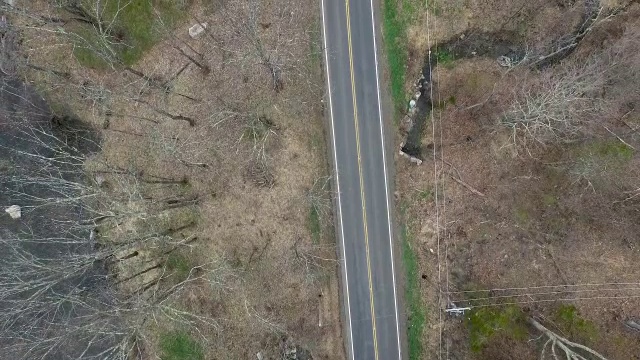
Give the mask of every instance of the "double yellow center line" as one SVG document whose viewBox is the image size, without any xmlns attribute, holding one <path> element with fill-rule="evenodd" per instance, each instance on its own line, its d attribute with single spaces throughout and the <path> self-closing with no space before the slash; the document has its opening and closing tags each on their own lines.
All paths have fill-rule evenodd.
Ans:
<svg viewBox="0 0 640 360">
<path fill-rule="evenodd" d="M 345 0 L 346 4 L 346 15 L 348 42 L 350 69 L 354 116 L 356 139 L 357 155 L 359 174 L 360 188 L 362 203 L 366 259 L 369 285 L 370 305 L 375 360 L 378 360 L 377 334 L 374 298 L 373 289 L 373 282 L 371 268 L 369 240 L 368 235 L 365 192 L 364 191 L 364 184 L 362 166 L 360 143 L 358 113 L 357 109 L 356 92 L 353 60 L 353 56 L 350 21 L 350 11 L 349 0 Z"/>
</svg>

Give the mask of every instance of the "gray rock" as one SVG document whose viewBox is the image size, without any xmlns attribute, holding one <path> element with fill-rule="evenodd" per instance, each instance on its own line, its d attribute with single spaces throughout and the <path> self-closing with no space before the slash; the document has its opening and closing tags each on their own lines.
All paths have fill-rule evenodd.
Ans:
<svg viewBox="0 0 640 360">
<path fill-rule="evenodd" d="M 9 216 L 13 219 L 20 219 L 21 217 L 21 207 L 17 205 L 13 205 L 5 209 L 5 212 L 9 214 Z"/>
<path fill-rule="evenodd" d="M 191 38 L 195 38 L 199 36 L 200 34 L 204 32 L 208 24 L 205 22 L 201 24 L 199 23 L 194 25 L 189 28 L 189 34 Z"/>
</svg>

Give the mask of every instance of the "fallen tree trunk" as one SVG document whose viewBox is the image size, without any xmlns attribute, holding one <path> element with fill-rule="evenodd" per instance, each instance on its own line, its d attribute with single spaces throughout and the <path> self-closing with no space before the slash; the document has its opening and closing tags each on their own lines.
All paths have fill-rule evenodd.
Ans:
<svg viewBox="0 0 640 360">
<path fill-rule="evenodd" d="M 531 325 L 541 332 L 547 337 L 547 340 L 543 346 L 540 358 L 542 360 L 549 358 L 554 360 L 558 360 L 566 358 L 568 360 L 587 360 L 592 358 L 602 360 L 609 360 L 594 350 L 584 345 L 573 342 L 559 335 L 548 329 L 536 320 L 532 318 L 527 319 Z M 551 352 L 551 357 L 547 357 L 547 350 L 550 346 Z"/>
</svg>

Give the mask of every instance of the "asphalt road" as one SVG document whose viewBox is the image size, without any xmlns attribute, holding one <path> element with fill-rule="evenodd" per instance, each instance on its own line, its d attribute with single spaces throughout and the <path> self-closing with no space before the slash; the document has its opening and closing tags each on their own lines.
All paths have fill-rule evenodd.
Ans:
<svg viewBox="0 0 640 360">
<path fill-rule="evenodd" d="M 381 109 L 376 38 L 372 0 L 322 0 L 323 26 L 333 156 L 337 194 L 337 220 L 343 285 L 344 321 L 348 359 L 394 360 L 403 358 L 393 250 L 393 229 L 391 225 L 388 169 L 389 165 L 385 154 L 384 123 Z"/>
</svg>

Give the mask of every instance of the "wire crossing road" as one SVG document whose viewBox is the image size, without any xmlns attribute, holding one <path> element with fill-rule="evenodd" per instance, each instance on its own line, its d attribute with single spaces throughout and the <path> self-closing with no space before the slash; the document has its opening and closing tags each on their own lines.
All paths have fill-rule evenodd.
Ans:
<svg viewBox="0 0 640 360">
<path fill-rule="evenodd" d="M 337 190 L 337 221 L 339 238 L 345 314 L 345 329 L 348 359 L 394 360 L 402 358 L 399 316 L 394 261 L 387 164 L 385 153 L 384 130 L 381 107 L 373 0 L 322 0 L 322 13 L 327 85 L 329 90 L 329 103 L 333 159 L 335 166 L 335 183 Z"/>
</svg>

